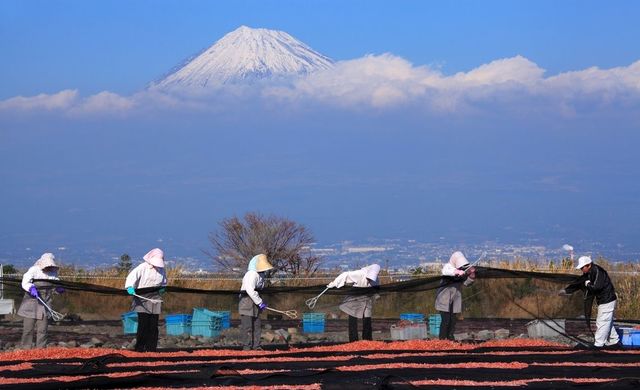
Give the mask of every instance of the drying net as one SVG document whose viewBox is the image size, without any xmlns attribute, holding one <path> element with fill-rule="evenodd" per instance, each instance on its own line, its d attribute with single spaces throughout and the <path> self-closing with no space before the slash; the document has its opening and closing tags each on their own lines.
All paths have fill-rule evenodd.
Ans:
<svg viewBox="0 0 640 390">
<path fill-rule="evenodd" d="M 593 297 L 579 291 L 570 296 L 558 296 L 559 290 L 578 279 L 579 275 L 572 273 L 556 273 L 512 270 L 477 266 L 475 283 L 462 288 L 463 311 L 461 315 L 465 320 L 486 319 L 488 324 L 494 319 L 580 319 L 584 326 L 573 329 L 563 335 L 577 341 L 580 334 L 587 334 L 591 332 L 590 320 L 594 306 Z M 296 311 L 301 321 L 304 313 L 323 313 L 327 319 L 338 319 L 347 317 L 337 308 L 346 296 L 370 296 L 374 298 L 373 311 L 374 325 L 377 319 L 398 319 L 402 313 L 423 313 L 425 317 L 439 313 L 435 309 L 436 290 L 451 283 L 450 279 L 439 276 L 405 276 L 399 281 L 397 276 L 380 274 L 380 286 L 373 288 L 358 288 L 348 287 L 326 289 L 326 283 L 333 280 L 331 275 L 321 284 L 311 284 L 306 280 L 272 278 L 260 294 L 270 307 L 279 309 L 286 314 Z M 60 281 L 48 281 L 49 288 L 64 287 L 65 293 L 55 297 L 52 307 L 57 312 L 66 314 L 68 318 L 117 319 L 129 309 L 131 298 L 123 288 L 123 279 L 106 280 L 99 284 L 65 280 L 64 275 Z M 240 281 L 233 279 L 177 279 L 173 282 L 171 278 L 163 296 L 163 313 L 189 313 L 195 308 L 228 311 L 232 318 L 237 318 L 237 306 Z M 4 277 L 2 281 L 7 296 L 13 296 L 19 302 L 23 295 L 18 278 Z M 136 290 L 137 295 L 159 290 L 157 288 L 144 288 Z M 322 293 L 311 308 L 305 304 Z M 619 301 L 624 300 L 618 290 Z M 613 281 L 616 285 L 616 277 L 612 275 Z"/>
</svg>

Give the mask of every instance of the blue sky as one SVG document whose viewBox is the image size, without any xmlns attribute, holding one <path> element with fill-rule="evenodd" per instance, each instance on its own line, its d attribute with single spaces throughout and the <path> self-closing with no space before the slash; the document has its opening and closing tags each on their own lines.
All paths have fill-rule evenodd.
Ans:
<svg viewBox="0 0 640 390">
<path fill-rule="evenodd" d="M 307 225 L 321 242 L 372 237 L 398 237 L 430 241 L 443 236 L 462 243 L 496 239 L 511 243 L 535 237 L 552 246 L 575 241 L 597 243 L 638 249 L 637 234 L 640 229 L 640 165 L 635 157 L 640 139 L 640 69 L 638 2 L 546 1 L 374 2 L 370 1 L 240 2 L 178 1 L 4 1 L 0 3 L 0 175 L 0 201 L 4 206 L 0 226 L 0 260 L 23 256 L 27 246 L 37 253 L 59 247 L 104 249 L 141 254 L 158 244 L 192 256 L 208 246 L 206 238 L 221 218 L 253 211 L 283 215 Z M 152 80 L 241 25 L 283 30 L 340 63 L 334 72 L 283 92 L 278 90 L 240 100 L 174 101 L 165 106 L 140 91 Z M 331 89 L 336 79 L 345 91 Z M 365 66 L 373 72 L 356 77 Z"/>
<path fill-rule="evenodd" d="M 640 31 L 636 21 L 640 6 L 636 1 L 486 1 L 397 1 L 392 5 L 385 1 L 214 1 L 3 1 L 0 5 L 0 51 L 4 60 L 0 63 L 1 97 L 52 92 L 67 88 L 76 88 L 88 94 L 106 90 L 127 94 L 144 87 L 149 81 L 161 76 L 177 64 L 241 25 L 284 30 L 331 58 L 341 60 L 356 58 L 366 54 L 392 53 L 418 65 L 431 64 L 441 66 L 446 73 L 466 71 L 495 59 L 521 55 L 529 58 L 551 74 L 595 66 L 606 68 L 627 65 L 637 60 L 635 47 Z"/>
</svg>

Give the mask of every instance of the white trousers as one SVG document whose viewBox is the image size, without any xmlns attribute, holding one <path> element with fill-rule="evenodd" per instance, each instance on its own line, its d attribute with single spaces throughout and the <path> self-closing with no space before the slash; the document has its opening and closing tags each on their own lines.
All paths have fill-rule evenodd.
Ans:
<svg viewBox="0 0 640 390">
<path fill-rule="evenodd" d="M 597 310 L 596 328 L 594 345 L 597 347 L 601 347 L 605 345 L 613 345 L 619 343 L 619 337 L 613 325 L 613 317 L 617 301 L 615 300 L 606 304 L 598 305 Z"/>
</svg>

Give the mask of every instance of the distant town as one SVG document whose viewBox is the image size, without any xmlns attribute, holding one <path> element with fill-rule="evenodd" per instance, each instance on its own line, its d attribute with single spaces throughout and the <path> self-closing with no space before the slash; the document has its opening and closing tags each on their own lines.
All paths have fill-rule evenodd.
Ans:
<svg viewBox="0 0 640 390">
<path fill-rule="evenodd" d="M 410 239 L 370 239 L 358 241 L 343 241 L 335 243 L 323 244 L 316 243 L 309 248 L 312 253 L 322 258 L 321 269 L 333 270 L 354 268 L 374 263 L 380 264 L 382 268 L 393 273 L 412 273 L 419 267 L 426 270 L 447 261 L 453 251 L 460 250 L 466 255 L 471 263 L 484 254 L 484 261 L 511 261 L 522 259 L 544 262 L 557 261 L 568 256 L 561 243 L 545 245 L 537 241 L 528 243 L 510 244 L 495 242 L 484 242 L 477 244 L 465 244 L 451 243 L 443 238 L 437 242 L 422 242 Z M 87 269 L 104 269 L 116 266 L 122 254 L 128 253 L 135 264 L 140 260 L 138 254 L 102 248 L 80 250 L 70 246 L 59 246 L 51 249 L 62 264 Z M 158 240 L 157 245 L 163 248 L 168 255 L 168 266 L 179 266 L 187 273 L 201 274 L 219 271 L 212 260 L 201 250 L 194 250 L 195 244 L 182 248 L 170 240 Z M 639 261 L 640 252 L 622 248 L 618 245 L 608 246 L 601 243 L 572 243 L 576 250 L 576 255 L 588 254 L 597 257 L 603 257 L 611 261 Z M 41 255 L 28 247 L 7 255 L 0 256 L 0 264 L 10 264 L 19 269 L 26 269 Z"/>
</svg>

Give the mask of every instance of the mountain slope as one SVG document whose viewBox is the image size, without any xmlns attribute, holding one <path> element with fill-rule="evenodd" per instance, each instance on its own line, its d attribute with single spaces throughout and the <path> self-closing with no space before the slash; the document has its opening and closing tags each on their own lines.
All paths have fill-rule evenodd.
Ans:
<svg viewBox="0 0 640 390">
<path fill-rule="evenodd" d="M 305 44 L 297 40 L 285 32 L 265 29 L 254 29 L 243 26 L 226 35 L 210 47 L 199 54 L 172 73 L 155 83 L 151 87 L 165 90 L 178 89 L 202 89 L 213 88 L 227 84 L 250 83 L 261 80 L 268 80 L 298 75 L 302 75 L 332 67 L 332 60 L 315 51 Z"/>
</svg>

